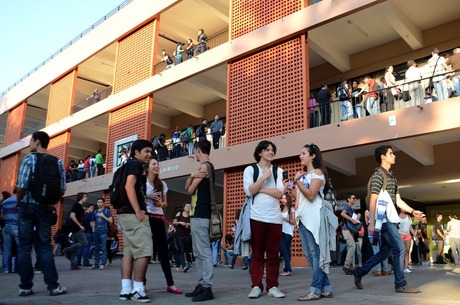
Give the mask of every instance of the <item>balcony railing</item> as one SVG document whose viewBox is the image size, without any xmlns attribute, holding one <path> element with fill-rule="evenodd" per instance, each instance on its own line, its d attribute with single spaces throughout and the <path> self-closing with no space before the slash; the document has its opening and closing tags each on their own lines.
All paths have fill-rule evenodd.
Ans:
<svg viewBox="0 0 460 305">
<path fill-rule="evenodd" d="M 73 113 L 75 113 L 96 103 L 108 97 L 112 94 L 112 86 L 110 86 L 105 89 L 101 91 L 99 91 L 100 96 L 99 100 L 96 100 L 95 97 L 89 97 L 75 105 L 74 105 L 73 109 Z"/>
</svg>

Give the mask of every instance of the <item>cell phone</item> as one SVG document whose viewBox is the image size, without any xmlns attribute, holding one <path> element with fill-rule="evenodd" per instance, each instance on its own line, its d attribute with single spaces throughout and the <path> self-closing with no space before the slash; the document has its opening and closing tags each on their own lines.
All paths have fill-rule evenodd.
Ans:
<svg viewBox="0 0 460 305">
<path fill-rule="evenodd" d="M 294 181 L 293 180 L 289 180 L 289 182 L 288 189 L 291 190 L 294 188 Z"/>
<path fill-rule="evenodd" d="M 283 181 L 286 180 L 288 180 L 289 179 L 288 174 L 288 172 L 287 171 L 283 171 Z"/>
</svg>

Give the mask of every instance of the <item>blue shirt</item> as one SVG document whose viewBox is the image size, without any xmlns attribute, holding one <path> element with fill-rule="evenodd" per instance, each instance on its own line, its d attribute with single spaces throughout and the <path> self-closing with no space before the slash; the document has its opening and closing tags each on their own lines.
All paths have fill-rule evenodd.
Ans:
<svg viewBox="0 0 460 305">
<path fill-rule="evenodd" d="M 100 215 L 101 212 L 105 214 L 103 215 L 108 218 L 112 217 L 111 212 L 108 208 L 104 208 L 102 211 L 96 210 L 93 212 L 95 220 L 95 232 L 100 233 L 107 233 L 108 231 L 108 222 L 103 218 Z"/>
<path fill-rule="evenodd" d="M 3 214 L 3 218 L 5 222 L 5 224 L 11 224 L 18 225 L 18 208 L 16 207 L 17 199 L 16 195 L 13 195 L 13 196 L 6 199 L 2 202 L 1 207 L 1 211 Z"/>
<path fill-rule="evenodd" d="M 16 187 L 24 190 L 24 195 L 21 202 L 26 202 L 31 203 L 38 204 L 32 197 L 30 191 L 28 191 L 28 187 L 29 183 L 32 179 L 33 174 L 35 170 L 37 158 L 34 152 L 26 155 L 22 161 L 19 169 L 17 186 Z M 64 167 L 62 163 L 62 160 L 58 159 L 58 163 L 59 169 L 61 176 L 61 190 L 66 190 L 66 184 Z"/>
</svg>

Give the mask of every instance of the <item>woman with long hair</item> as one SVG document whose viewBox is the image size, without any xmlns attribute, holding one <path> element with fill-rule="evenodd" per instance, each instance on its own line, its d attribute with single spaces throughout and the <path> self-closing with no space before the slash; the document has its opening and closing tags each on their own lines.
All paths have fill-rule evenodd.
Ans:
<svg viewBox="0 0 460 305">
<path fill-rule="evenodd" d="M 280 247 L 280 254 L 283 258 L 284 262 L 284 266 L 283 273 L 281 273 L 281 276 L 293 276 L 291 265 L 291 245 L 294 232 L 295 222 L 295 212 L 293 208 L 293 199 L 291 195 L 287 192 L 283 194 L 280 200 L 280 204 L 281 212 L 283 220 L 282 229 L 282 239 Z"/>
<path fill-rule="evenodd" d="M 413 272 L 409 269 L 410 255 L 410 251 L 412 244 L 412 237 L 416 235 L 415 234 L 412 225 L 412 219 L 409 214 L 405 211 L 401 209 L 400 210 L 399 216 L 400 220 L 399 227 L 398 229 L 405 246 L 404 267 L 404 273 L 409 273 Z"/>
<path fill-rule="evenodd" d="M 320 253 L 320 243 L 328 242 L 326 238 L 319 238 L 325 232 L 320 232 L 322 202 L 322 198 L 329 185 L 329 178 L 318 146 L 314 144 L 307 144 L 302 149 L 300 156 L 301 163 L 303 170 L 296 173 L 294 181 L 297 192 L 297 200 L 295 205 L 296 215 L 298 222 L 298 229 L 304 252 L 312 269 L 313 278 L 308 291 L 305 295 L 297 297 L 298 301 L 308 301 L 317 300 L 321 298 L 329 298 L 333 296 L 332 289 L 327 273 L 329 264 L 320 264 L 320 256 L 330 256 L 330 253 Z"/>
<path fill-rule="evenodd" d="M 161 265 L 167 284 L 166 290 L 171 293 L 177 294 L 181 294 L 184 292 L 175 286 L 171 271 L 170 263 L 168 257 L 168 251 L 167 236 L 164 219 L 165 220 L 163 209 L 167 207 L 167 193 L 168 189 L 166 183 L 162 181 L 159 177 L 160 168 L 158 160 L 152 157 L 146 168 L 147 177 L 146 188 L 146 206 L 150 224 L 152 235 L 154 249 L 157 249 Z"/>
<path fill-rule="evenodd" d="M 176 227 L 176 241 L 177 245 L 176 270 L 178 272 L 186 272 L 190 269 L 192 260 L 190 255 L 191 251 L 191 241 L 190 218 L 189 213 L 191 208 L 191 204 L 187 201 L 184 205 L 183 210 L 178 212 L 175 216 L 173 223 Z"/>
</svg>

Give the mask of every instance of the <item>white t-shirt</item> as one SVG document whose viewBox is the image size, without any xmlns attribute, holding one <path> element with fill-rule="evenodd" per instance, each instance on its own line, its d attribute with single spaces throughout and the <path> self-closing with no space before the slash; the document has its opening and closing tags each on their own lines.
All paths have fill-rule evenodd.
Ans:
<svg viewBox="0 0 460 305">
<path fill-rule="evenodd" d="M 409 234 L 410 232 L 411 220 L 409 216 L 404 217 L 406 218 L 399 218 L 401 219 L 399 225 L 399 233 L 404 234 Z"/>
<path fill-rule="evenodd" d="M 448 236 L 451 238 L 460 238 L 460 220 L 456 219 L 453 219 L 448 222 L 447 226 L 448 230 L 450 227 L 450 231 L 448 232 Z"/>
<path fill-rule="evenodd" d="M 317 175 L 314 170 L 309 173 L 301 178 L 300 180 L 304 186 L 309 187 L 313 179 L 320 179 L 322 182 L 318 195 L 311 202 L 300 192 L 299 188 L 296 188 L 297 194 L 298 208 L 296 212 L 296 218 L 298 221 L 302 221 L 302 223 L 313 235 L 317 244 L 319 244 L 320 213 L 320 211 L 322 204 L 322 199 L 319 194 L 324 192 L 323 191 L 325 183 L 325 179 L 324 175 Z"/>
<path fill-rule="evenodd" d="M 282 224 L 283 222 L 278 199 L 263 193 L 257 193 L 251 206 L 250 213 L 250 218 L 254 220 L 267 223 Z M 284 186 L 282 180 L 282 169 L 278 167 L 276 185 L 273 174 L 267 179 L 266 179 L 260 188 L 268 188 L 277 189 L 284 193 Z M 254 184 L 253 177 L 254 172 L 252 166 L 247 166 L 244 171 L 243 181 L 244 185 L 244 190 L 247 196 L 251 196 L 249 189 L 250 185 Z M 263 174 L 261 168 L 257 165 L 259 168 L 259 173 L 258 180 Z M 273 170 L 273 164 L 270 169 Z"/>
<path fill-rule="evenodd" d="M 293 225 L 288 222 L 284 220 L 283 219 L 282 229 L 282 233 L 288 234 L 292 236 L 293 236 L 294 232 L 294 225 Z M 291 209 L 291 211 L 282 212 L 282 218 L 285 218 L 294 217 L 289 215 L 295 210 L 293 209 Z"/>
<path fill-rule="evenodd" d="M 160 207 L 155 206 L 154 203 L 153 196 L 154 198 L 154 193 L 157 192 L 154 187 L 153 184 L 152 185 L 148 179 L 147 178 L 146 187 L 146 204 L 147 212 L 151 214 L 160 215 L 164 215 L 164 210 Z M 167 194 L 168 190 L 167 184 L 163 181 L 162 180 L 163 188 L 163 194 L 164 198 Z"/>
</svg>

